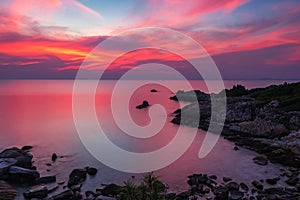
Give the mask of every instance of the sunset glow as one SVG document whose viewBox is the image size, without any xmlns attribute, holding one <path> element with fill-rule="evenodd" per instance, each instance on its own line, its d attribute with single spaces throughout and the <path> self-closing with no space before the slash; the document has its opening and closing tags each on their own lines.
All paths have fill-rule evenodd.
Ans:
<svg viewBox="0 0 300 200">
<path fill-rule="evenodd" d="M 0 78 L 74 78 L 77 70 L 83 61 L 93 48 L 106 38 L 127 30 L 152 26 L 170 28 L 181 32 L 189 36 L 201 44 L 214 59 L 224 79 L 260 79 L 264 78 L 281 79 L 299 79 L 300 50 L 300 2 L 295 0 L 279 1 L 242 0 L 226 1 L 176 1 L 165 0 L 161 1 L 153 0 L 142 1 L 128 0 L 119 2 L 115 1 L 56 0 L 38 1 L 30 0 L 25 2 L 20 0 L 5 0 L 0 2 L 1 9 L 0 14 Z M 177 61 L 178 57 L 151 51 L 138 51 L 138 55 L 128 54 L 126 59 L 121 59 L 114 63 L 114 68 L 130 68 L 150 60 L 161 60 L 161 64 L 170 61 Z M 152 38 L 135 38 L 143 42 L 148 43 Z M 107 57 L 118 53 L 106 51 Z M 192 49 L 185 49 L 193 53 Z M 100 60 L 105 61 L 101 56 Z M 94 66 L 92 70 L 97 70 Z"/>
</svg>

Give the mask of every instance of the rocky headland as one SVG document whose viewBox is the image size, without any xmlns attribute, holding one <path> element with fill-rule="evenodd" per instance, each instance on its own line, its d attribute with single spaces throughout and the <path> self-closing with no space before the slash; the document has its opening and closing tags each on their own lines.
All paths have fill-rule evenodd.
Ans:
<svg viewBox="0 0 300 200">
<path fill-rule="evenodd" d="M 265 155 L 270 161 L 297 168 L 300 168 L 300 82 L 288 84 L 275 85 L 264 88 L 260 88 L 248 90 L 244 87 L 240 85 L 236 85 L 231 89 L 225 91 L 227 98 L 227 108 L 225 112 L 211 112 L 211 106 L 210 95 L 200 91 L 177 92 L 175 96 L 169 98 L 178 101 L 178 99 L 186 101 L 191 103 L 180 109 L 173 112 L 174 116 L 172 123 L 200 128 L 207 130 L 208 126 L 210 122 L 214 123 L 222 116 L 226 116 L 222 134 L 227 139 L 234 142 L 238 146 L 242 146 Z M 197 120 L 195 109 L 198 105 L 200 109 L 200 120 Z M 211 94 L 211 96 L 217 100 L 221 93 L 217 94 Z M 197 98 L 192 98 L 196 94 Z M 184 114 L 184 118 L 180 117 Z"/>
</svg>

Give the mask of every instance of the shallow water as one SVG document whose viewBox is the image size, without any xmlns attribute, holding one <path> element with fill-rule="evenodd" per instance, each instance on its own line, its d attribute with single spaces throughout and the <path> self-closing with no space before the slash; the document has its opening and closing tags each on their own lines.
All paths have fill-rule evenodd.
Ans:
<svg viewBox="0 0 300 200">
<path fill-rule="evenodd" d="M 51 175 L 56 174 L 58 181 L 66 180 L 72 169 L 88 166 L 92 166 L 99 169 L 97 176 L 90 178 L 84 183 L 83 190 L 88 189 L 93 190 L 101 186 L 101 183 L 122 183 L 133 175 L 139 180 L 142 175 L 126 173 L 115 170 L 102 164 L 89 153 L 79 139 L 75 126 L 72 113 L 72 95 L 73 81 L 67 80 L 9 80 L 0 82 L 0 150 L 14 146 L 33 145 L 32 153 L 34 156 L 35 164 L 42 175 Z M 134 93 L 129 102 L 129 111 L 134 122 L 141 126 L 167 119 L 163 129 L 156 135 L 148 139 L 137 139 L 124 134 L 116 124 L 112 118 L 110 107 L 111 92 L 115 81 L 103 81 L 97 90 L 95 108 L 101 125 L 110 139 L 121 148 L 134 152 L 148 152 L 165 146 L 176 134 L 179 127 L 169 122 L 173 117 L 169 115 L 179 107 L 179 103 L 168 99 L 173 94 L 169 89 L 155 84 L 149 84 L 140 88 Z M 242 148 L 238 151 L 233 150 L 234 144 L 220 137 L 214 148 L 206 158 L 200 160 L 197 156 L 205 134 L 211 134 L 199 129 L 195 139 L 183 156 L 170 165 L 155 172 L 164 182 L 168 184 L 173 191 L 181 191 L 187 188 L 186 180 L 187 175 L 194 173 L 202 173 L 215 174 L 219 177 L 226 176 L 233 177 L 235 181 L 249 183 L 254 179 L 271 178 L 278 176 L 280 166 L 273 164 L 265 166 L 258 166 L 252 162 L 252 158 L 258 154 Z M 238 83 L 244 85 L 248 88 L 262 87 L 274 84 L 279 84 L 285 81 L 225 81 L 225 86 L 229 88 Z M 143 110 L 138 110 L 134 107 L 139 104 L 145 99 L 151 104 L 160 104 L 166 109 L 165 113 L 155 113 L 151 120 L 148 114 L 149 109 Z M 207 91 L 203 81 L 190 81 L 194 88 Z M 178 89 L 185 90 L 180 81 L 164 81 Z M 195 129 L 183 126 L 183 133 L 188 138 Z M 51 162 L 51 156 L 54 152 L 63 157 L 58 159 L 55 163 Z M 122 97 L 127 91 L 122 89 L 123 93 L 118 96 L 120 104 L 124 103 Z M 158 93 L 149 93 L 152 88 L 158 89 Z M 128 81 L 127 85 L 134 84 L 133 82 Z M 164 159 L 163 155 L 157 159 Z M 53 166 L 46 166 L 47 162 Z M 84 81 L 88 85 L 90 81 Z M 91 134 L 92 130 L 85 134 Z"/>
</svg>

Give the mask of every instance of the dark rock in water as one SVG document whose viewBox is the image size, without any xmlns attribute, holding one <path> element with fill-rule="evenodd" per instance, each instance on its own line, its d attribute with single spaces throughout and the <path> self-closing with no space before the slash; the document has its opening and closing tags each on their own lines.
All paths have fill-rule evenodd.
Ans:
<svg viewBox="0 0 300 200">
<path fill-rule="evenodd" d="M 267 165 L 268 164 L 268 160 L 265 158 L 261 156 L 256 156 L 258 157 L 253 158 L 253 162 L 259 165 Z"/>
<path fill-rule="evenodd" d="M 52 197 L 53 199 L 54 200 L 64 200 L 72 198 L 74 196 L 74 192 L 71 190 L 67 190 L 63 192 Z"/>
<path fill-rule="evenodd" d="M 244 197 L 244 193 L 239 191 L 231 191 L 230 194 L 230 200 L 239 200 L 243 198 Z"/>
<path fill-rule="evenodd" d="M 263 186 L 259 181 L 254 180 L 253 182 L 252 180 L 252 185 L 256 188 L 260 190 L 263 190 L 264 187 Z"/>
<path fill-rule="evenodd" d="M 216 175 L 212 175 L 208 177 L 211 179 L 216 180 L 217 178 L 217 176 Z"/>
<path fill-rule="evenodd" d="M 294 186 L 299 182 L 299 178 L 297 177 L 290 177 L 289 179 L 285 181 L 288 185 Z"/>
<path fill-rule="evenodd" d="M 31 179 L 29 180 L 35 181 L 36 179 L 40 177 L 39 171 L 38 173 L 36 170 L 32 170 L 16 166 L 11 166 L 9 169 L 9 174 L 17 175 L 17 176 L 26 178 L 27 179 Z"/>
<path fill-rule="evenodd" d="M 146 108 L 150 106 L 148 102 L 149 101 L 143 101 L 143 103 L 135 107 L 138 109 L 141 109 Z"/>
<path fill-rule="evenodd" d="M 231 181 L 233 179 L 229 177 L 223 177 L 223 180 L 225 183 Z"/>
<path fill-rule="evenodd" d="M 31 188 L 25 192 L 23 194 L 25 198 L 42 198 L 47 197 L 48 191 L 47 187 L 43 185 L 37 185 L 39 186 L 35 186 Z"/>
<path fill-rule="evenodd" d="M 277 178 L 269 178 L 271 179 L 266 179 L 266 182 L 271 185 L 276 185 L 278 180 L 280 179 Z"/>
<path fill-rule="evenodd" d="M 121 186 L 114 184 L 110 184 L 106 186 L 101 190 L 101 194 L 104 196 L 113 196 L 113 197 L 117 195 L 121 192 L 122 188 Z"/>
<path fill-rule="evenodd" d="M 32 149 L 34 147 L 32 146 L 26 145 L 22 147 L 21 150 L 27 151 Z"/>
<path fill-rule="evenodd" d="M 155 89 L 151 89 L 150 92 L 154 93 L 157 92 L 159 92 Z"/>
<path fill-rule="evenodd" d="M 211 181 L 209 180 L 207 175 L 205 174 L 194 174 L 187 177 L 189 178 L 187 182 L 190 186 L 191 186 L 199 184 L 208 184 L 206 183 Z"/>
<path fill-rule="evenodd" d="M 35 182 L 38 184 L 49 183 L 56 182 L 56 176 L 44 176 L 46 177 L 41 177 Z"/>
<path fill-rule="evenodd" d="M 88 175 L 93 176 L 97 174 L 98 170 L 96 168 L 90 167 L 86 167 L 86 171 Z"/>
<path fill-rule="evenodd" d="M 53 153 L 51 157 L 51 159 L 54 163 L 56 161 L 58 157 L 56 153 Z"/>
<path fill-rule="evenodd" d="M 214 187 L 213 192 L 215 196 L 215 200 L 225 200 L 225 199 L 227 200 L 228 198 L 229 192 L 227 188 L 222 186 L 219 186 L 215 188 Z"/>
<path fill-rule="evenodd" d="M 16 147 L 11 148 L 7 149 L 6 149 L 1 152 L 0 154 L 0 158 L 13 158 L 17 160 L 16 166 L 17 165 L 23 167 L 31 167 L 32 165 L 32 160 L 33 156 L 27 152 Z"/>
<path fill-rule="evenodd" d="M 85 181 L 86 177 L 87 179 L 86 170 L 82 169 L 74 169 L 69 176 L 68 187 L 70 187 L 74 185 L 78 185 Z"/>
<path fill-rule="evenodd" d="M 241 184 L 240 182 L 240 186 L 244 191 L 248 191 L 249 189 L 249 188 L 246 184 L 242 182 Z"/>
<path fill-rule="evenodd" d="M 234 150 L 238 151 L 236 150 L 239 150 L 239 147 L 235 146 L 234 149 Z"/>
<path fill-rule="evenodd" d="M 13 158 L 0 158 L 0 176 L 8 172 L 9 167 L 10 167 L 16 164 L 17 162 L 17 160 Z"/>
<path fill-rule="evenodd" d="M 227 184 L 226 187 L 230 190 L 239 190 L 239 186 L 240 187 L 238 183 L 234 182 L 231 182 Z"/>
<path fill-rule="evenodd" d="M 17 195 L 17 191 L 12 186 L 7 183 L 3 181 L 0 181 L 0 199 L 3 200 L 11 200 L 15 199 L 16 195 Z"/>
</svg>

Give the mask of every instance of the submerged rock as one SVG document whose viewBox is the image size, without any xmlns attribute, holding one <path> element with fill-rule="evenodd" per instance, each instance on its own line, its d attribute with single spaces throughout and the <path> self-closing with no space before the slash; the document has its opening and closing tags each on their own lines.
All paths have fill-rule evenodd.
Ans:
<svg viewBox="0 0 300 200">
<path fill-rule="evenodd" d="M 268 164 L 268 160 L 265 158 L 261 156 L 256 156 L 258 157 L 253 158 L 254 163 L 258 164 L 259 165 L 267 165 Z"/>
</svg>

